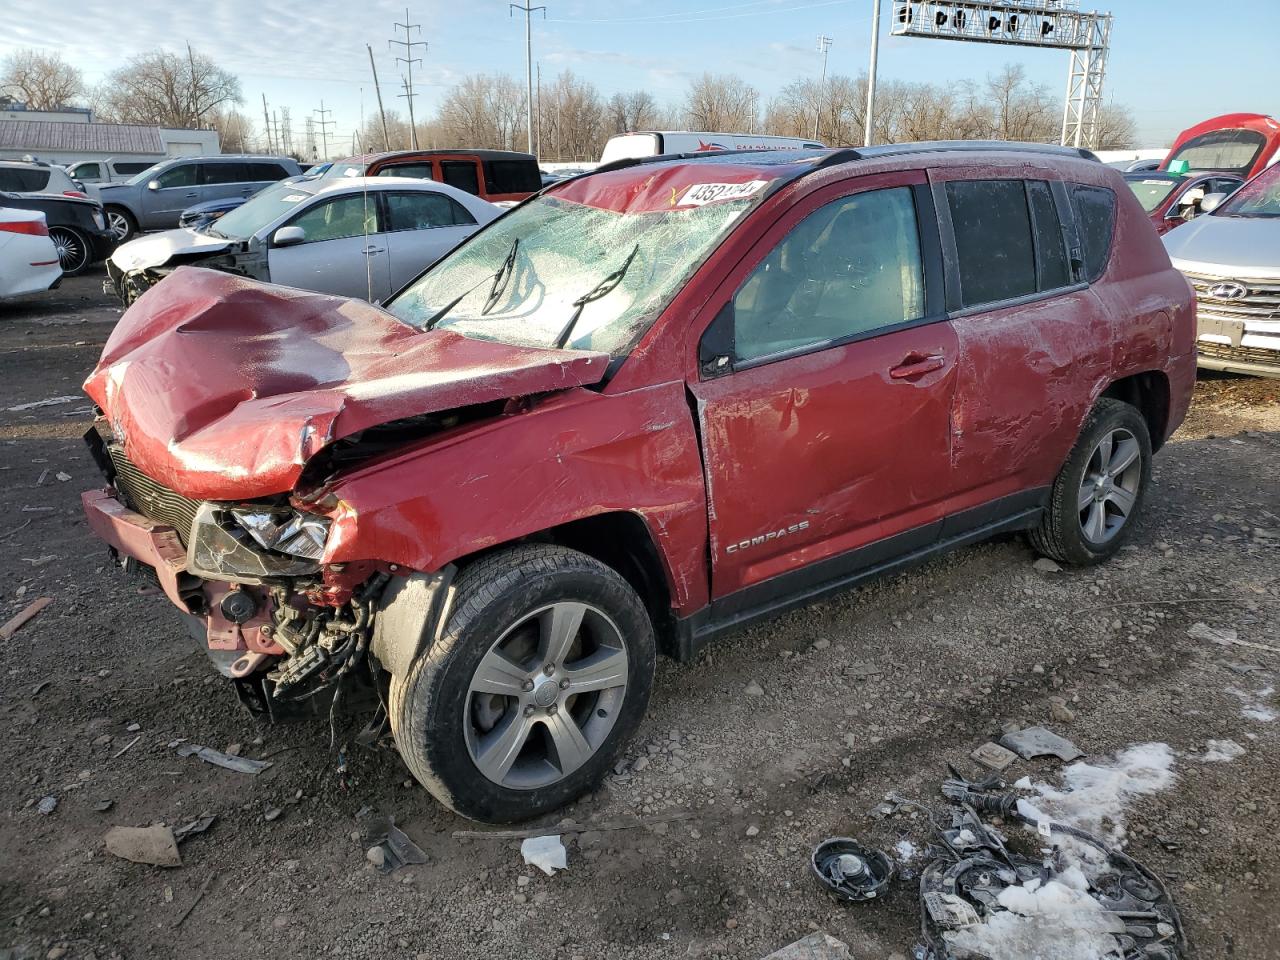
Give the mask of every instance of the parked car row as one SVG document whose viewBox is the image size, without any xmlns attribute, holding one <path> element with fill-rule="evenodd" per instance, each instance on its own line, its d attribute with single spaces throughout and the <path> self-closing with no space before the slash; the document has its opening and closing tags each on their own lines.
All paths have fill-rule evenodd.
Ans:
<svg viewBox="0 0 1280 960">
<path fill-rule="evenodd" d="M 476 218 L 475 232 L 379 306 L 182 266 L 125 312 L 85 388 L 104 414 L 88 440 L 110 486 L 84 495 L 87 522 L 120 556 L 149 569 L 217 666 L 255 705 L 318 701 L 360 684 L 380 691 L 400 753 L 414 776 L 446 806 L 484 822 L 520 820 L 552 811 L 602 780 L 646 713 L 659 650 L 687 660 L 717 635 L 997 533 L 1026 530 L 1035 549 L 1061 563 L 1086 566 L 1114 556 L 1143 510 L 1154 455 L 1184 419 L 1196 375 L 1194 299 L 1123 178 L 1082 151 L 1036 145 L 967 143 L 632 158 L 553 186 L 481 228 L 470 194 L 423 180 L 335 177 L 272 188 L 196 237 L 230 256 L 272 259 L 339 222 L 360 270 L 373 270 L 369 247 L 393 253 L 395 204 L 426 213 L 448 198 Z M 1265 203 L 1243 188 L 1232 202 Z"/>
</svg>

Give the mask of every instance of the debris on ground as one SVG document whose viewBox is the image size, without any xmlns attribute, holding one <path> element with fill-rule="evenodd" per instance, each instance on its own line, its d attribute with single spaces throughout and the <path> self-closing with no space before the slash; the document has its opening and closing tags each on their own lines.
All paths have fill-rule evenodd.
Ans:
<svg viewBox="0 0 1280 960">
<path fill-rule="evenodd" d="M 163 824 L 142 828 L 115 826 L 111 828 L 105 836 L 106 850 L 116 856 L 133 862 L 164 867 L 179 867 L 182 862 L 173 830 Z"/>
<path fill-rule="evenodd" d="M 138 734 L 122 748 L 112 756 L 112 759 L 118 759 L 131 749 L 141 738 L 141 734 Z"/>
<path fill-rule="evenodd" d="M 762 960 L 851 960 L 848 946 L 841 941 L 822 932 L 815 932 L 768 955 Z"/>
<path fill-rule="evenodd" d="M 1018 758 L 1016 753 L 994 742 L 989 742 L 976 749 L 971 753 L 971 758 L 977 762 L 997 772 L 1004 770 Z"/>
<path fill-rule="evenodd" d="M 537 867 L 549 876 L 553 875 L 557 869 L 567 869 L 567 852 L 559 835 L 544 835 L 527 839 L 522 842 L 520 850 L 525 863 Z"/>
<path fill-rule="evenodd" d="M 37 811 L 43 815 L 48 815 L 54 812 L 58 803 L 57 797 L 50 795 L 42 798 L 37 805 Z"/>
<path fill-rule="evenodd" d="M 52 597 L 42 596 L 32 601 L 18 613 L 0 627 L 0 639 L 8 640 L 19 630 L 53 602 Z"/>
<path fill-rule="evenodd" d="M 67 396 L 60 396 L 38 401 L 24 403 L 7 408 L 9 412 L 21 412 L 78 401 L 82 399 L 82 395 L 71 395 Z"/>
<path fill-rule="evenodd" d="M 383 874 L 388 874 L 404 866 L 428 863 L 428 856 L 407 835 L 396 826 L 393 817 L 376 812 L 370 807 L 365 807 L 356 816 L 362 822 L 362 836 L 373 844 L 366 850 L 366 859 Z"/>
<path fill-rule="evenodd" d="M 1072 742 L 1054 733 L 1043 727 L 1037 726 L 1007 733 L 1001 737 L 1000 744 L 1010 749 L 1024 759 L 1032 759 L 1044 756 L 1055 756 L 1067 763 L 1084 755 Z"/>
<path fill-rule="evenodd" d="M 194 909 L 201 901 L 217 875 L 216 872 L 211 872 L 201 885 L 191 902 L 175 920 L 171 926 L 175 929 L 180 926 L 187 918 Z"/>
<path fill-rule="evenodd" d="M 1033 568 L 1038 571 L 1048 573 L 1061 572 L 1062 568 L 1060 565 L 1051 559 L 1044 557 L 1040 557 L 1033 564 Z"/>
<path fill-rule="evenodd" d="M 817 845 L 811 857 L 811 869 L 819 881 L 835 897 L 852 902 L 863 902 L 875 899 L 885 891 L 895 874 L 895 864 L 881 851 L 863 846 L 851 838 L 838 837 L 826 840 Z"/>
<path fill-rule="evenodd" d="M 1227 628 L 1219 628 L 1211 627 L 1203 622 L 1197 622 L 1187 629 L 1187 634 L 1194 639 L 1209 641 L 1223 646 L 1230 645 L 1245 647 L 1276 653 L 1280 653 L 1280 647 L 1239 639 L 1237 630 Z"/>
<path fill-rule="evenodd" d="M 216 820 L 216 815 L 205 815 L 200 818 L 189 822 L 172 830 L 176 842 L 181 843 L 192 836 L 204 833 Z"/>
<path fill-rule="evenodd" d="M 607 832 L 655 827 L 683 820 L 694 819 L 698 815 L 693 811 L 675 811 L 642 818 L 630 818 L 598 823 L 583 824 L 567 819 L 561 821 L 553 827 L 562 835 L 569 834 Z M 452 832 L 453 839 L 488 839 L 492 840 L 521 839 L 545 835 L 547 826 L 521 829 L 501 830 L 456 830 Z"/>
<path fill-rule="evenodd" d="M 206 746 L 185 743 L 178 746 L 176 751 L 181 757 L 195 756 L 208 763 L 237 772 L 253 775 L 257 774 L 273 765 L 271 761 L 264 761 L 230 755 Z"/>
<path fill-rule="evenodd" d="M 107 798 L 105 798 L 95 803 L 93 810 L 100 813 L 107 812 L 114 806 L 114 800 Z"/>
</svg>

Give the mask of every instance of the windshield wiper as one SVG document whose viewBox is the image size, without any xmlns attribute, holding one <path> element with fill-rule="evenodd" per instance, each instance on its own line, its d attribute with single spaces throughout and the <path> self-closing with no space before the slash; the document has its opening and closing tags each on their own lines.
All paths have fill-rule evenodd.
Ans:
<svg viewBox="0 0 1280 960">
<path fill-rule="evenodd" d="M 496 304 L 506 289 L 514 272 L 514 266 L 519 246 L 520 240 L 518 237 L 513 240 L 508 254 L 495 276 L 488 297 L 480 312 L 482 316 L 487 315 Z"/>
<path fill-rule="evenodd" d="M 553 342 L 555 348 L 562 349 L 566 344 L 586 305 L 607 295 L 621 283 L 638 252 L 638 242 L 619 268 L 602 279 L 595 287 L 573 302 L 575 309 L 572 315 Z"/>
</svg>

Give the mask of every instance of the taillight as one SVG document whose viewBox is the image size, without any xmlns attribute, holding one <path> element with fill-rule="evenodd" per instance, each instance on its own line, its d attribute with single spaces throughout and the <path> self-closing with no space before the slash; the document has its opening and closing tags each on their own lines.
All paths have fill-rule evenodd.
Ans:
<svg viewBox="0 0 1280 960">
<path fill-rule="evenodd" d="M 70 197 L 88 199 L 88 195 L 83 192 L 75 190 L 69 191 L 64 190 L 62 195 Z"/>
<path fill-rule="evenodd" d="M 49 236 L 47 223 L 42 219 L 41 220 L 6 222 L 0 222 L 0 232 L 7 232 L 38 236 Z"/>
</svg>

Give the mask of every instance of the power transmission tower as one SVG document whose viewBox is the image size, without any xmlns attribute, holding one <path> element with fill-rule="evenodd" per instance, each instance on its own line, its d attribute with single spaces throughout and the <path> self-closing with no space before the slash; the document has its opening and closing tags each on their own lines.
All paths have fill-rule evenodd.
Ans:
<svg viewBox="0 0 1280 960">
<path fill-rule="evenodd" d="M 335 121 L 327 120 L 327 115 L 331 114 L 332 110 L 325 108 L 322 99 L 320 109 L 312 111 L 318 113 L 320 117 L 316 124 L 320 131 L 322 146 L 322 159 L 328 160 L 329 156 L 327 145 L 327 127 L 335 125 Z"/>
<path fill-rule="evenodd" d="M 309 161 L 315 162 L 318 158 L 315 135 L 314 119 L 309 116 L 305 118 L 305 155 Z"/>
<path fill-rule="evenodd" d="M 829 48 L 833 41 L 830 37 L 821 34 L 817 39 L 817 50 L 822 56 L 822 65 L 821 76 L 817 93 L 817 105 L 815 113 L 813 138 L 817 140 L 819 136 L 819 126 L 822 109 L 822 98 L 825 85 L 825 77 L 827 69 L 828 53 Z"/>
<path fill-rule="evenodd" d="M 282 106 L 279 113 L 280 117 L 279 125 L 281 144 L 281 152 L 286 155 L 293 154 L 292 133 L 290 111 L 288 107 Z"/>
<path fill-rule="evenodd" d="M 412 41 L 412 31 L 417 30 L 420 36 L 422 26 L 409 23 L 409 11 L 406 7 L 406 23 L 397 22 L 394 27 L 405 30 L 405 40 L 389 40 L 390 47 L 404 47 L 404 57 L 396 56 L 396 62 L 405 62 L 407 69 L 407 79 L 403 80 L 406 93 L 401 95 L 407 98 L 410 123 L 411 145 L 414 150 L 419 149 L 413 103 L 414 99 L 412 68 L 414 63 L 422 63 L 421 58 L 415 58 L 413 51 L 415 47 L 421 47 L 424 51 L 429 47 L 425 41 Z"/>
<path fill-rule="evenodd" d="M 533 112 L 534 108 L 533 99 L 532 59 L 531 48 L 531 16 L 533 12 L 542 11 L 545 19 L 547 7 L 543 6 L 530 6 L 528 0 L 523 5 L 509 2 L 509 18 L 515 9 L 524 12 L 526 23 L 527 112 L 527 149 L 529 153 L 534 153 Z"/>
</svg>

